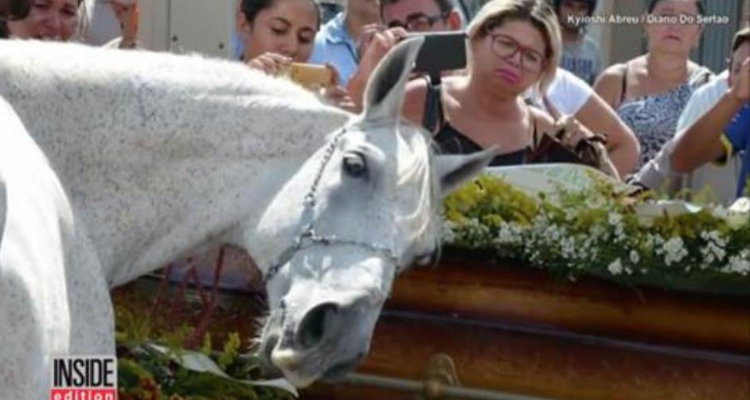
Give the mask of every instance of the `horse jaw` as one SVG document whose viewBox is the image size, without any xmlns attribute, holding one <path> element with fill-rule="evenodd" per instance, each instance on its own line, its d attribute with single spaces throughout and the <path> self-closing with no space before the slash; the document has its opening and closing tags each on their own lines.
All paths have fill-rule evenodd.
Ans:
<svg viewBox="0 0 750 400">
<path fill-rule="evenodd" d="M 410 39 L 400 44 L 387 56 L 376 70 L 366 92 L 364 114 L 347 126 L 339 142 L 333 141 L 309 159 L 278 195 L 259 224 L 262 237 L 287 236 L 288 249 L 275 249 L 277 255 L 293 250 L 291 257 L 274 264 L 267 286 L 270 314 L 261 336 L 259 352 L 270 367 L 281 373 L 295 386 L 304 387 L 321 378 L 338 378 L 353 370 L 368 353 L 374 328 L 397 271 L 409 265 L 416 257 L 436 252 L 437 232 L 437 213 L 440 196 L 480 171 L 492 157 L 492 152 L 453 158 L 432 157 L 429 137 L 421 129 L 398 122 L 406 82 L 422 40 Z M 337 238 L 296 249 L 292 244 L 303 238 L 302 233 L 308 223 L 314 223 L 314 234 Z M 345 169 L 347 157 L 361 157 L 368 173 L 365 177 L 352 175 Z M 303 206 L 303 198 L 312 193 L 315 200 L 314 206 Z"/>
<path fill-rule="evenodd" d="M 296 387 L 305 387 L 320 378 L 338 378 L 353 370 L 368 352 L 374 326 L 381 311 L 392 280 L 394 267 L 381 259 L 365 254 L 330 254 L 323 248 L 306 253 L 292 261 L 294 270 L 305 268 L 312 277 L 297 277 L 271 314 L 261 336 L 260 354 L 268 361 L 271 368 L 280 372 Z M 328 272 L 316 280 L 313 266 L 322 265 L 329 267 Z M 347 267 L 332 268 L 333 263 L 338 266 L 351 265 Z"/>
<path fill-rule="evenodd" d="M 342 376 L 354 369 L 368 352 L 374 327 L 400 262 L 410 263 L 405 252 L 411 245 L 398 243 L 398 221 L 387 212 L 375 217 L 367 216 L 369 208 L 388 210 L 400 183 L 393 165 L 397 161 L 396 150 L 401 144 L 397 130 L 405 85 L 423 39 L 413 39 L 400 44 L 381 63 L 372 76 L 365 94 L 365 109 L 362 115 L 346 127 L 348 131 L 342 142 L 356 142 L 368 156 L 369 162 L 378 163 L 389 173 L 380 175 L 376 189 L 365 198 L 352 199 L 348 194 L 336 191 L 345 179 L 340 165 L 346 145 L 333 143 L 330 149 L 336 161 L 325 167 L 327 149 L 322 149 L 304 164 L 300 171 L 277 196 L 259 225 L 259 229 L 267 234 L 275 231 L 289 238 L 289 245 L 297 240 L 302 228 L 302 201 L 314 182 L 321 178 L 317 171 L 326 170 L 317 193 L 314 219 L 316 232 L 359 241 L 357 245 L 338 244 L 334 246 L 319 245 L 297 251 L 267 283 L 270 313 L 261 336 L 259 352 L 269 366 L 282 373 L 294 386 L 305 387 L 321 377 L 334 378 Z M 389 254 L 373 250 L 366 243 L 375 244 L 388 249 Z M 430 152 L 425 151 L 420 155 L 427 161 Z M 288 210 L 300 210 L 290 217 Z M 430 173 L 427 166 L 422 176 Z M 285 249 L 277 249 L 277 254 L 283 253 Z"/>
</svg>

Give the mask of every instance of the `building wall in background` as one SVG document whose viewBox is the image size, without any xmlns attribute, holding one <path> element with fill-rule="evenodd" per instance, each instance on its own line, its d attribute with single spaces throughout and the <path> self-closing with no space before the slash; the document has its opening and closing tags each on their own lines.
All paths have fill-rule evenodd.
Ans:
<svg viewBox="0 0 750 400">
<path fill-rule="evenodd" d="M 139 39 L 146 48 L 159 51 L 186 52 L 196 52 L 222 58 L 230 58 L 234 56 L 232 38 L 235 22 L 235 0 L 139 0 L 140 14 Z"/>
<path fill-rule="evenodd" d="M 711 24 L 706 26 L 700 44 L 692 53 L 691 59 L 700 64 L 707 66 L 715 72 L 722 71 L 725 67 L 725 63 L 733 36 L 741 25 L 742 16 L 748 14 L 742 11 L 743 6 L 741 0 L 710 0 L 705 2 L 707 15 L 729 16 L 729 24 Z M 592 30 L 592 35 L 599 40 L 601 44 L 603 60 L 606 65 L 624 62 L 646 52 L 646 42 L 643 27 L 639 25 L 623 24 L 621 25 L 606 25 Z M 646 9 L 647 0 L 602 0 L 597 14 L 606 15 L 613 12 L 620 15 L 637 16 L 641 15 Z M 750 4 L 750 0 L 745 0 L 745 4 Z"/>
<path fill-rule="evenodd" d="M 146 48 L 161 51 L 196 51 L 220 57 L 232 57 L 231 35 L 234 24 L 234 0 L 139 0 L 141 9 L 139 38 Z M 707 6 L 709 15 L 729 15 L 730 24 L 707 26 L 701 43 L 692 55 L 693 59 L 717 72 L 723 70 L 732 38 L 741 23 L 743 16 L 748 19 L 750 0 L 744 0 L 745 12 L 741 0 L 709 0 L 704 2 Z M 605 66 L 623 62 L 645 53 L 646 44 L 642 25 L 626 24 L 590 25 L 589 34 L 599 41 L 602 54 L 602 60 Z M 600 0 L 596 15 L 616 14 L 630 16 L 639 16 L 644 12 L 647 0 Z M 475 12 L 483 0 L 464 0 L 468 8 Z"/>
</svg>

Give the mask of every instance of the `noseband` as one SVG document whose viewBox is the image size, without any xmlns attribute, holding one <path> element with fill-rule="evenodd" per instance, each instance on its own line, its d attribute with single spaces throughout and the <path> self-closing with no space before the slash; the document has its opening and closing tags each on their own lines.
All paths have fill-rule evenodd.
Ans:
<svg viewBox="0 0 750 400">
<path fill-rule="evenodd" d="M 343 238 L 333 235 L 318 234 L 315 229 L 315 207 L 317 203 L 317 192 L 322 176 L 335 153 L 339 141 L 347 132 L 347 128 L 342 128 L 331 140 L 326 149 L 316 176 L 303 201 L 303 208 L 300 220 L 301 231 L 289 246 L 281 252 L 264 277 L 264 284 L 277 275 L 282 266 L 288 263 L 300 251 L 316 245 L 331 246 L 335 245 L 359 247 L 372 253 L 376 253 L 383 257 L 396 266 L 398 272 L 398 259 L 393 249 L 387 246 Z"/>
</svg>

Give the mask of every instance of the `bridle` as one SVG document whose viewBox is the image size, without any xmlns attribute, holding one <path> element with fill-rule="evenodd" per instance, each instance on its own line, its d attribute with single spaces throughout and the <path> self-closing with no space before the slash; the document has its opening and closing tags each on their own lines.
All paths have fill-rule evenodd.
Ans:
<svg viewBox="0 0 750 400">
<path fill-rule="evenodd" d="M 359 247 L 373 253 L 377 253 L 396 266 L 397 273 L 399 269 L 398 260 L 394 250 L 390 247 L 378 244 L 367 243 L 351 239 L 341 238 L 335 235 L 320 235 L 315 230 L 315 207 L 317 203 L 317 192 L 322 176 L 335 153 L 339 141 L 348 132 L 346 127 L 335 134 L 326 148 L 319 168 L 311 186 L 304 198 L 300 221 L 301 231 L 288 247 L 283 250 L 265 274 L 263 282 L 265 284 L 278 274 L 279 270 L 295 256 L 297 252 L 316 245 L 331 246 L 335 245 Z"/>
</svg>

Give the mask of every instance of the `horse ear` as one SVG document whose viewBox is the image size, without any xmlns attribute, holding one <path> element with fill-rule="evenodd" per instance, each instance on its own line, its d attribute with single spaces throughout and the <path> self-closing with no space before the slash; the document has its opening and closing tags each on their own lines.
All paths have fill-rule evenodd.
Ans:
<svg viewBox="0 0 750 400">
<path fill-rule="evenodd" d="M 398 44 L 382 59 L 369 79 L 364 96 L 364 120 L 369 121 L 384 119 L 398 120 L 404 97 L 405 87 L 419 51 L 424 41 L 423 37 L 413 37 L 402 41 Z"/>
<path fill-rule="evenodd" d="M 435 168 L 440 180 L 441 190 L 443 197 L 458 188 L 467 181 L 480 173 L 489 164 L 496 154 L 496 150 L 494 148 L 467 155 L 439 155 L 435 157 Z"/>
</svg>

